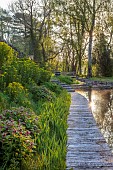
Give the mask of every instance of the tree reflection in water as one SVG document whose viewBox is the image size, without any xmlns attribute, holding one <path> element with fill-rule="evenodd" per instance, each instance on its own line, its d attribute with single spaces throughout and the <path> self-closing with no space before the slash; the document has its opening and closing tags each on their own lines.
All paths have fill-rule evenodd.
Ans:
<svg viewBox="0 0 113 170">
<path fill-rule="evenodd" d="M 112 151 L 113 149 L 113 90 L 92 90 L 90 89 L 86 91 L 84 90 L 75 90 L 79 93 L 83 95 L 89 100 L 92 112 L 95 119 L 97 123 L 97 124 L 101 130 L 101 131 L 110 147 L 112 147 Z"/>
</svg>

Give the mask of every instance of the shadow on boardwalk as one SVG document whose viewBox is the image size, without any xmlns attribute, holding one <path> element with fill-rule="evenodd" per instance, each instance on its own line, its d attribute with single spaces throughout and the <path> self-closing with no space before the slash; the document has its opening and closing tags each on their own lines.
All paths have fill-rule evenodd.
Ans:
<svg viewBox="0 0 113 170">
<path fill-rule="evenodd" d="M 109 147 L 101 133 L 97 126 L 90 109 L 88 103 L 87 99 L 78 93 L 72 92 L 71 95 L 71 100 L 70 113 L 68 117 L 68 126 L 67 133 L 68 137 L 67 148 L 67 154 L 66 158 L 67 170 L 73 169 L 74 170 L 113 170 L 113 156 Z"/>
</svg>

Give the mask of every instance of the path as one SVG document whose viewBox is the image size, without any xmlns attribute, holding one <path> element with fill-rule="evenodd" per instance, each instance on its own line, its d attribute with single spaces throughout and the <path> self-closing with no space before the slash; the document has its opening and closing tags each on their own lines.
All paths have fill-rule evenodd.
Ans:
<svg viewBox="0 0 113 170">
<path fill-rule="evenodd" d="M 67 146 L 67 154 L 66 158 L 67 170 L 69 170 L 72 168 L 75 170 L 113 170 L 113 156 L 108 145 L 105 140 L 97 126 L 92 114 L 89 108 L 87 99 L 86 99 L 81 95 L 77 93 L 73 92 L 72 91 L 71 96 L 72 100 L 70 108 L 70 113 L 68 117 L 68 124 L 69 126 L 67 130 L 68 139 Z"/>
</svg>

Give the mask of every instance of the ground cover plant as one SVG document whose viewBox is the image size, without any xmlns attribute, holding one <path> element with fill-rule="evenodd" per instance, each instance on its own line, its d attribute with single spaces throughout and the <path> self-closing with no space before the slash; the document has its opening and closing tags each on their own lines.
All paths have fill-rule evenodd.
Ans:
<svg viewBox="0 0 113 170">
<path fill-rule="evenodd" d="M 2 72 L 0 76 L 0 169 L 3 170 L 47 170 L 61 170 L 66 169 L 65 159 L 66 155 L 66 147 L 67 137 L 66 133 L 67 125 L 67 117 L 69 109 L 70 101 L 70 96 L 67 92 L 57 85 L 51 82 L 50 83 L 51 74 L 50 72 L 38 67 L 33 61 L 26 59 L 13 59 L 15 60 L 6 65 L 3 63 L 1 68 Z"/>
</svg>

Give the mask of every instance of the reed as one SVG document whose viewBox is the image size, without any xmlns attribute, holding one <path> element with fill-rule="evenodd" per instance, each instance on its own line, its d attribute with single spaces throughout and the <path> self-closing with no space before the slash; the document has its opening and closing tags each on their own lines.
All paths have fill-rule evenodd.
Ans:
<svg viewBox="0 0 113 170">
<path fill-rule="evenodd" d="M 66 150 L 67 136 L 66 132 L 67 128 L 67 118 L 69 110 L 70 102 L 70 95 L 63 91 L 59 97 L 52 103 L 49 102 L 44 104 L 44 106 L 40 114 L 39 119 L 39 126 L 41 130 L 41 131 L 37 140 L 37 151 L 40 156 L 41 161 L 42 163 L 39 168 L 39 169 L 56 170 L 62 170 L 66 169 L 65 159 L 66 157 Z"/>
</svg>

